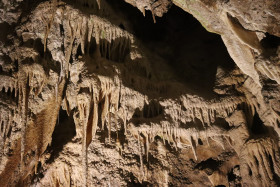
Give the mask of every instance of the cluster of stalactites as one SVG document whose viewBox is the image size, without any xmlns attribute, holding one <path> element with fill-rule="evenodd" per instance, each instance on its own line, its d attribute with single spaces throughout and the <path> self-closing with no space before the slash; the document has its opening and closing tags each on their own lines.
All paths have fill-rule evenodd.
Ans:
<svg viewBox="0 0 280 187">
<path fill-rule="evenodd" d="M 277 145 L 277 140 L 270 137 L 264 137 L 257 139 L 251 139 L 244 143 L 243 147 L 240 154 L 241 168 L 241 173 L 244 179 L 245 185 L 247 182 L 252 183 L 256 185 L 267 186 L 276 186 L 276 183 L 280 181 L 277 180 L 280 174 L 279 159 L 279 148 Z M 253 178 L 253 182 L 251 181 Z"/>
<path fill-rule="evenodd" d="M 220 100 L 214 100 L 207 102 L 198 98 L 193 99 L 182 96 L 181 101 L 183 101 L 179 104 L 173 103 L 171 100 L 170 102 L 174 104 L 165 107 L 165 112 L 171 116 L 172 116 L 173 120 L 177 122 L 187 123 L 188 122 L 193 122 L 196 118 L 205 126 L 209 126 L 214 123 L 217 117 L 224 118 L 228 117 L 229 115 L 239 107 L 246 107 L 250 109 L 252 114 L 254 111 L 254 106 L 246 103 L 246 97 L 231 97 Z M 162 102 L 163 106 L 165 104 Z"/>
<path fill-rule="evenodd" d="M 165 141 L 176 148 L 184 148 L 191 147 L 194 155 L 194 158 L 197 159 L 196 148 L 199 144 L 199 141 L 205 141 L 209 146 L 209 138 L 210 138 L 220 145 L 224 150 L 224 142 L 226 141 L 231 144 L 231 140 L 232 141 L 227 133 L 217 128 L 211 127 L 203 129 L 203 130 L 195 128 L 183 128 L 178 125 L 173 125 L 166 121 L 162 121 L 159 123 L 152 123 L 148 125 L 146 124 L 141 124 L 140 127 L 136 127 L 132 124 L 129 125 L 129 129 L 135 137 L 142 135 L 143 137 L 141 142 L 145 142 L 147 160 L 148 160 L 149 148 L 151 143 L 155 141 L 155 137 L 160 137 L 163 141 L 165 145 Z"/>
<path fill-rule="evenodd" d="M 22 121 L 21 134 L 21 168 L 23 171 L 24 167 L 24 159 L 26 143 L 25 142 L 26 133 L 26 129 L 28 114 L 29 97 L 32 96 L 32 97 L 36 96 L 41 93 L 43 87 L 46 79 L 44 71 L 41 65 L 37 64 L 32 64 L 34 65 L 22 65 L 19 72 L 17 74 L 18 80 L 17 85 L 18 89 L 19 101 L 18 105 L 19 107 L 18 109 L 21 116 Z"/>
<path fill-rule="evenodd" d="M 116 114 L 122 113 L 124 109 L 121 109 L 119 105 L 121 94 L 119 83 L 116 83 L 117 80 L 113 80 L 102 76 L 97 76 L 99 81 L 93 80 L 87 80 L 86 77 L 81 84 L 80 90 L 87 90 L 86 93 L 78 93 L 77 98 L 78 98 L 76 104 L 74 103 L 71 104 L 71 94 L 67 92 L 66 94 L 67 104 L 66 108 L 68 114 L 70 114 L 70 110 L 74 108 L 77 103 L 79 114 L 83 114 L 82 116 L 84 116 L 92 128 L 92 138 L 94 138 L 97 128 L 97 124 L 99 120 L 97 116 L 101 116 L 101 129 L 103 130 L 106 124 L 109 131 L 109 137 L 110 135 L 111 115 Z M 87 102 L 81 102 L 87 104 L 84 106 L 79 103 L 84 100 L 80 98 L 87 98 Z M 101 107 L 101 115 L 98 114 L 98 110 L 99 104 Z M 119 116 L 118 114 L 113 116 Z M 87 114 L 85 117 L 84 114 Z"/>
<path fill-rule="evenodd" d="M 100 52 L 103 57 L 107 57 L 111 60 L 115 54 L 115 53 L 119 53 L 118 56 L 124 56 L 125 51 L 131 44 L 134 40 L 131 34 L 123 30 L 96 16 L 92 15 L 89 17 L 72 14 L 72 11 L 68 14 L 64 16 L 68 18 L 63 21 L 63 27 L 65 31 L 65 38 L 64 42 L 65 50 L 65 64 L 62 65 L 62 69 L 66 70 L 66 74 L 69 70 L 69 66 L 68 64 L 72 55 L 77 53 L 77 49 L 80 44 L 82 54 L 88 54 L 90 45 L 93 39 L 95 40 L 96 46 L 97 51 L 95 53 L 100 56 Z"/>
<path fill-rule="evenodd" d="M 14 93 L 14 95 L 12 96 L 17 97 L 18 95 L 18 81 L 14 78 L 9 76 L 1 75 L 0 78 L 1 79 L 0 84 L 0 90 L 4 90 L 6 93 L 11 92 L 9 93 Z M 4 102 L 8 102 L 10 101 L 6 101 Z"/>
<path fill-rule="evenodd" d="M 21 123 L 19 113 L 18 115 L 17 111 L 10 108 L 6 106 L 0 105 L 0 136 L 2 140 L 1 141 L 1 145 L 3 142 L 4 144 L 7 137 L 8 139 L 10 135 L 13 127 L 13 123 L 17 123 L 19 124 Z"/>
<path fill-rule="evenodd" d="M 119 82 L 115 82 L 111 79 L 102 76 L 98 76 L 98 81 L 89 80 L 85 79 L 81 85 L 81 87 L 88 88 L 89 92 L 86 97 L 82 94 L 78 95 L 78 109 L 80 114 L 83 118 L 84 130 L 83 134 L 85 135 L 89 125 L 92 129 L 92 138 L 94 138 L 97 129 L 98 121 L 98 117 L 101 116 L 101 130 L 104 130 L 105 124 L 108 130 L 109 144 L 111 141 L 111 125 L 116 123 L 117 119 L 112 119 L 112 116 L 121 118 L 126 132 L 128 128 L 136 137 L 139 135 L 143 135 L 145 140 L 141 141 L 146 143 L 147 155 L 149 150 L 149 144 L 154 141 L 155 137 L 158 136 L 169 143 L 173 144 L 177 148 L 191 147 L 195 157 L 197 160 L 196 148 L 199 143 L 199 139 L 208 142 L 209 137 L 224 148 L 224 144 L 223 143 L 225 140 L 231 143 L 230 137 L 219 129 L 215 129 L 211 125 L 215 123 L 217 117 L 221 117 L 225 118 L 232 114 L 238 107 L 244 107 L 251 108 L 251 105 L 247 106 L 245 97 L 230 97 L 218 101 L 214 100 L 209 102 L 200 99 L 194 99 L 182 96 L 182 100 L 181 105 L 171 104 L 167 100 L 159 101 L 157 109 L 163 107 L 164 113 L 166 115 L 172 116 L 172 122 L 165 121 L 157 123 L 155 122 L 149 125 L 141 124 L 140 127 L 134 127 L 130 128 L 126 126 L 126 122 L 133 116 L 128 116 L 125 100 L 121 99 L 122 95 L 119 84 Z M 187 127 L 179 127 L 179 124 L 190 122 L 195 122 L 195 119 L 199 119 L 203 125 L 203 129 L 195 128 L 196 127 L 191 128 L 185 125 Z M 142 109 L 144 109 L 145 103 L 148 102 L 147 98 L 143 96 Z M 98 114 L 98 107 L 101 106 L 101 113 L 99 116 Z M 119 107 L 119 102 L 124 104 Z M 252 114 L 254 109 L 251 109 Z M 147 109 L 149 112 L 151 109 Z M 176 124 L 175 126 L 171 124 Z"/>
<path fill-rule="evenodd" d="M 83 90 L 83 86 L 87 86 L 88 90 L 77 95 L 77 103 L 78 114 L 79 118 L 75 121 L 79 123 L 76 126 L 77 136 L 82 138 L 82 155 L 84 183 L 87 184 L 87 148 L 95 136 L 97 129 L 99 120 L 101 121 L 101 129 L 104 130 L 105 124 L 108 130 L 108 135 L 109 143 L 111 143 L 111 130 L 112 120 L 115 120 L 115 124 L 116 122 L 116 115 L 112 114 L 118 113 L 124 111 L 119 108 L 120 91 L 118 86 L 115 86 L 115 83 L 111 80 L 101 76 L 99 78 L 100 80 L 98 85 L 97 81 L 93 81 L 85 80 L 82 84 L 81 90 Z M 71 106 L 67 106 L 67 110 L 71 110 Z M 101 111 L 101 114 L 98 114 L 98 111 Z M 99 110 L 99 106 L 101 106 L 101 110 Z M 67 100 L 66 103 L 70 103 Z M 100 115 L 101 119 L 98 119 Z M 65 97 L 67 98 L 67 93 Z M 115 118 L 111 118 L 114 116 Z M 123 119 L 124 121 L 127 119 Z M 67 112 L 70 113 L 70 111 Z"/>
</svg>

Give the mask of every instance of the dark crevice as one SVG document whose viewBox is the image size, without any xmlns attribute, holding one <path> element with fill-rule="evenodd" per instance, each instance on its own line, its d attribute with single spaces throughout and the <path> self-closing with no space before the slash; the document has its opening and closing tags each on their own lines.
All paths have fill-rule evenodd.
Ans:
<svg viewBox="0 0 280 187">
<path fill-rule="evenodd" d="M 17 106 L 18 104 L 19 93 L 18 90 L 16 95 L 15 96 L 15 91 L 17 90 L 13 89 L 12 91 L 10 87 L 7 88 L 9 89 L 4 88 L 6 87 L 1 87 L 3 88 L 0 91 L 0 96 L 3 101 L 14 101 Z"/>
<path fill-rule="evenodd" d="M 14 63 L 11 58 L 11 57 L 7 55 L 4 55 L 0 57 L 0 74 L 3 75 L 9 76 L 13 76 L 13 72 L 17 72 L 18 70 L 18 66 L 17 61 L 16 59 Z"/>
<path fill-rule="evenodd" d="M 201 139 L 199 137 L 198 142 L 198 144 L 201 145 L 203 145 L 203 143 Z"/>
<path fill-rule="evenodd" d="M 130 181 L 127 183 L 127 187 L 142 187 L 151 186 L 153 185 L 148 182 L 143 181 L 143 182 L 138 181 L 138 180 L 131 172 L 130 174 Z"/>
<path fill-rule="evenodd" d="M 47 151 L 51 153 L 51 157 L 49 158 L 48 163 L 52 163 L 62 150 L 64 145 L 71 141 L 74 136 L 76 135 L 76 132 L 74 120 L 72 115 L 68 116 L 66 111 L 61 109 L 60 109 L 58 122 L 56 126 L 52 135 L 52 141 L 50 146 L 49 146 Z"/>
<path fill-rule="evenodd" d="M 142 118 L 140 117 L 149 118 L 154 118 L 163 114 L 163 109 L 161 105 L 160 105 L 158 101 L 154 100 L 152 100 L 147 104 L 146 102 L 144 105 L 143 110 L 140 110 L 138 107 L 135 111 L 133 115 L 133 118 Z"/>
<path fill-rule="evenodd" d="M 79 45 L 76 52 L 75 57 L 75 59 L 78 59 L 82 57 L 83 56 L 81 48 L 81 44 L 79 44 Z"/>
<path fill-rule="evenodd" d="M 218 160 L 214 160 L 213 158 L 210 158 L 206 160 L 199 163 L 195 166 L 195 169 L 203 170 L 207 175 L 212 175 L 213 172 L 217 170 L 218 170 L 219 166 L 223 163 L 222 162 Z"/>
<path fill-rule="evenodd" d="M 145 103 L 143 111 L 143 116 L 146 118 L 152 118 L 160 115 L 163 114 L 163 109 L 162 107 L 157 101 L 153 100 L 151 101 L 150 101 L 148 105 Z"/>
<path fill-rule="evenodd" d="M 277 50 L 279 45 L 280 47 L 280 37 L 275 36 L 268 33 L 265 33 L 265 37 L 261 40 L 261 44 L 264 49 L 265 49 L 264 53 L 264 57 L 268 57 L 277 55 Z"/>
<path fill-rule="evenodd" d="M 96 51 L 97 46 L 96 41 L 93 37 L 90 42 L 91 43 L 86 43 L 86 47 L 85 47 L 87 50 L 87 54 L 88 52 L 89 56 L 93 58 Z"/>
<path fill-rule="evenodd" d="M 254 115 L 252 124 L 251 131 L 254 135 L 261 135 L 266 133 L 267 132 L 267 128 L 265 126 L 263 122 L 260 118 L 258 114 L 259 113 L 255 113 L 255 115 Z"/>
<path fill-rule="evenodd" d="M 123 24 L 121 23 L 119 26 L 121 29 L 126 30 Z"/>
<path fill-rule="evenodd" d="M 264 37 L 261 41 L 261 45 L 265 48 L 270 48 L 270 49 L 274 48 L 276 49 L 279 45 L 280 47 L 280 37 L 275 36 L 268 33 L 265 33 L 265 39 Z"/>
<path fill-rule="evenodd" d="M 64 34 L 64 28 L 62 24 L 59 25 L 60 30 L 60 34 L 63 38 Z"/>
<path fill-rule="evenodd" d="M 41 40 L 41 38 L 40 40 L 39 38 L 35 40 L 33 44 L 33 48 L 38 51 L 38 52 L 42 58 L 43 58 L 45 54 L 44 53 L 44 46 Z M 52 55 L 49 53 L 51 52 L 47 51 L 48 55 L 47 53 L 48 57 Z"/>
<path fill-rule="evenodd" d="M 8 23 L 4 22 L 2 23 L 0 23 L 1 32 L 0 33 L 0 42 L 5 42 L 7 39 L 7 35 L 11 33 L 9 32 L 13 29 L 12 28 Z"/>
<path fill-rule="evenodd" d="M 275 173 L 274 166 L 272 158 L 270 154 L 268 154 L 269 164 L 273 174 L 273 180 L 278 184 L 280 184 L 280 176 L 279 176 Z"/>
<path fill-rule="evenodd" d="M 237 165 L 235 167 L 231 169 L 227 176 L 228 176 L 228 180 L 230 185 L 228 186 L 234 186 L 239 187 L 243 186 L 241 184 L 241 178 L 239 174 L 237 174 L 240 172 L 240 167 L 241 166 Z M 239 172 L 237 173 L 235 172 Z"/>
<path fill-rule="evenodd" d="M 4 119 L 1 123 L 1 132 L 3 132 L 4 128 Z"/>
<path fill-rule="evenodd" d="M 248 173 L 251 177 L 252 175 L 252 171 L 250 167 L 249 166 Z"/>
</svg>

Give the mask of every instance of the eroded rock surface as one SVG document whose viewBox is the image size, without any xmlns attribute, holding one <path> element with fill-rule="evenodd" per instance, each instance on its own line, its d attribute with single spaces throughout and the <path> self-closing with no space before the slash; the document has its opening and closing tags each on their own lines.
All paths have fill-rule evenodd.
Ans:
<svg viewBox="0 0 280 187">
<path fill-rule="evenodd" d="M 124 0 L 71 0 L 59 1 L 15 0 L 11 1 L 1 0 L 0 5 L 0 95 L 0 186 L 203 186 L 276 186 L 280 184 L 279 136 L 280 110 L 280 38 L 280 2 L 273 0 L 240 1 L 234 0 Z"/>
</svg>

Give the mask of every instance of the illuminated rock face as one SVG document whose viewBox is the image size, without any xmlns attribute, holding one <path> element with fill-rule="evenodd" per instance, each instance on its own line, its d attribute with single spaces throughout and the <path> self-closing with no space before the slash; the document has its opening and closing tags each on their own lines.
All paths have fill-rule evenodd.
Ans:
<svg viewBox="0 0 280 187">
<path fill-rule="evenodd" d="M 280 182 L 279 145 L 280 101 L 280 47 L 280 3 L 276 1 L 199 0 L 195 1 L 175 0 L 132 0 L 34 1 L 4 1 L 0 2 L 0 77 L 1 96 L 0 101 L 0 175 L 1 186 L 131 186 L 139 185 L 147 186 L 277 186 Z"/>
</svg>

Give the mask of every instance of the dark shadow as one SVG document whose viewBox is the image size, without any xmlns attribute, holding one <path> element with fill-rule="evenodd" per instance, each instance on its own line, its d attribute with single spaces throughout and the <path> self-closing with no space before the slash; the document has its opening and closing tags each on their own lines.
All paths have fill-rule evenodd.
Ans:
<svg viewBox="0 0 280 187">
<path fill-rule="evenodd" d="M 278 48 L 276 47 L 280 46 L 280 37 L 275 36 L 268 33 L 265 33 L 265 39 L 264 37 L 261 41 L 262 46 L 265 48 Z"/>
<path fill-rule="evenodd" d="M 229 183 L 232 184 L 237 187 L 241 187 L 242 186 L 240 181 L 242 180 L 240 176 L 235 174 L 234 170 L 238 170 L 240 173 L 240 167 L 241 166 L 237 165 L 235 167 L 230 170 L 228 174 L 227 173 Z"/>
<path fill-rule="evenodd" d="M 154 118 L 158 116 L 163 114 L 163 109 L 161 105 L 160 105 L 158 101 L 154 100 L 152 100 L 148 103 L 145 103 L 143 108 L 141 111 L 138 107 L 135 111 L 133 115 L 133 118 L 142 118 L 140 117 L 147 118 Z"/>
<path fill-rule="evenodd" d="M 260 118 L 258 114 L 259 113 L 255 113 L 254 118 L 253 116 L 253 121 L 251 129 L 251 131 L 254 135 L 258 135 L 265 134 L 267 133 L 267 129 L 264 124 L 262 120 Z"/>
<path fill-rule="evenodd" d="M 102 57 L 115 62 L 119 62 L 123 63 L 125 59 L 125 58 L 130 52 L 130 41 L 129 39 L 124 37 L 120 37 L 115 39 L 110 42 L 105 39 L 101 39 L 100 42 L 99 48 L 101 56 Z"/>
<path fill-rule="evenodd" d="M 212 175 L 213 172 L 217 170 L 218 170 L 218 169 L 222 163 L 222 161 L 216 160 L 212 159 L 214 158 L 210 158 L 204 161 L 202 161 L 196 165 L 194 169 L 197 169 L 202 170 L 208 175 Z"/>
<path fill-rule="evenodd" d="M 156 18 L 157 22 L 154 24 L 150 11 L 146 11 L 146 17 L 144 17 L 140 11 L 127 3 L 117 0 L 108 0 L 113 9 L 120 10 L 124 15 L 128 22 L 125 30 L 134 34 L 145 46 L 153 55 L 157 55 L 168 64 L 176 79 L 190 88 L 198 95 L 208 98 L 212 98 L 215 94 L 213 91 L 217 67 L 220 66 L 228 71 L 234 67 L 234 63 L 229 55 L 225 46 L 220 36 L 209 32 L 191 15 L 176 6 L 173 5 L 167 13 L 161 18 Z M 161 65 L 154 63 L 154 67 L 160 71 Z"/>
<path fill-rule="evenodd" d="M 0 30 L 1 28 L 0 36 L 0 40 L 1 42 L 5 42 L 7 39 L 7 35 L 11 33 L 10 32 L 12 28 L 8 23 L 4 22 L 2 23 L 0 23 Z"/>
<path fill-rule="evenodd" d="M 264 52 L 264 56 L 266 57 L 273 56 L 277 55 L 277 49 L 279 45 L 280 47 L 280 37 L 275 36 L 268 33 L 265 33 L 265 37 L 261 40 L 261 44 L 265 50 Z"/>
<path fill-rule="evenodd" d="M 127 173 L 129 174 L 125 177 L 128 178 L 127 187 L 143 187 L 154 186 L 150 183 L 145 181 L 140 182 L 134 175 L 133 173 Z"/>
<path fill-rule="evenodd" d="M 68 116 L 66 111 L 61 109 L 60 108 L 58 123 L 55 127 L 54 131 L 52 135 L 52 141 L 50 146 L 49 146 L 47 151 L 51 153 L 51 156 L 47 162 L 50 163 L 52 163 L 62 150 L 64 145 L 71 141 L 72 139 L 76 134 L 75 124 L 74 122 L 73 115 Z"/>
</svg>

